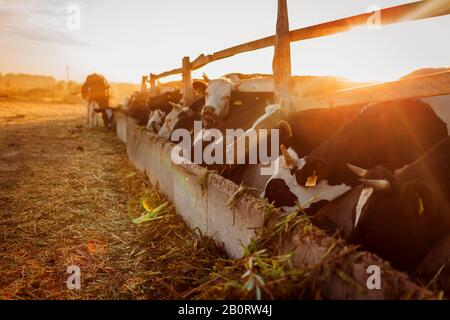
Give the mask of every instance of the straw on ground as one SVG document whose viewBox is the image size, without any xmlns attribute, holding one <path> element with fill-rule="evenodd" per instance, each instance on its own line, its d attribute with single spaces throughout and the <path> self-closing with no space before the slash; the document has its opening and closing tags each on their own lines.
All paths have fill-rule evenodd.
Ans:
<svg viewBox="0 0 450 320">
<path fill-rule="evenodd" d="M 221 253 L 212 242 L 191 232 L 171 208 L 158 214 L 158 218 L 137 226 L 131 221 L 147 212 L 142 206 L 142 200 L 154 209 L 165 202 L 164 198 L 151 187 L 144 176 L 129 165 L 124 145 L 111 133 L 99 128 L 95 130 L 87 130 L 84 125 L 85 106 L 13 101 L 0 101 L 0 234 L 0 299 L 160 299 L 181 298 L 179 292 L 190 291 L 208 274 L 214 261 Z M 81 290 L 69 290 L 66 285 L 67 267 L 73 265 L 79 266 L 81 270 Z"/>
</svg>

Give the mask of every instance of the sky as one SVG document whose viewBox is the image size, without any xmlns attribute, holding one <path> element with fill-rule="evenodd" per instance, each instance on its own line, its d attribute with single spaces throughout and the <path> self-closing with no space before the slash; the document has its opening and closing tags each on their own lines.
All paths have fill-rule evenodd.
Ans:
<svg viewBox="0 0 450 320">
<path fill-rule="evenodd" d="M 274 34 L 276 25 L 277 1 L 273 0 L 113 0 L 66 1 L 62 0 L 0 0 L 0 73 L 23 73 L 51 75 L 59 79 L 65 79 L 68 65 L 70 80 L 82 81 L 88 73 L 97 72 L 104 74 L 110 81 L 139 83 L 142 75 L 150 73 L 158 73 L 180 67 L 183 56 L 190 56 L 193 61 L 200 53 L 209 54 L 245 42 Z M 390 81 L 421 67 L 440 67 L 450 65 L 450 15 L 442 17 L 387 26 L 380 29 L 357 28 L 346 33 L 310 40 L 292 43 L 291 50 L 293 75 L 336 75 L 359 81 Z M 383 8 L 410 2 L 413 0 L 288 0 L 290 30 L 366 12 L 373 5 Z M 254 73 L 272 73 L 273 48 L 267 48 L 212 63 L 193 73 L 198 77 L 205 71 L 211 79 L 231 72 Z M 74 8 L 79 8 L 79 17 Z"/>
</svg>

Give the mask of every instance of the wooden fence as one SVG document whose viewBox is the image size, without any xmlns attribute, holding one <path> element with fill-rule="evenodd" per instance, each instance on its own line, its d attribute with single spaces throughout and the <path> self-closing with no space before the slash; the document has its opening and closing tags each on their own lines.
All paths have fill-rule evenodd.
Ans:
<svg viewBox="0 0 450 320">
<path fill-rule="evenodd" d="M 325 102 L 329 97 L 322 97 L 316 101 L 310 98 L 303 102 L 300 97 L 294 97 L 291 79 L 291 68 L 290 43 L 344 32 L 356 27 L 366 25 L 374 13 L 370 12 L 294 30 L 289 31 L 287 0 L 278 0 L 278 15 L 275 35 L 263 38 L 228 48 L 208 55 L 202 54 L 192 61 L 187 57 L 183 57 L 181 67 L 158 74 L 143 77 L 143 91 L 147 88 L 146 82 L 150 82 L 150 94 L 155 93 L 157 80 L 171 75 L 182 74 L 184 89 L 184 98 L 186 104 L 190 103 L 194 97 L 191 78 L 191 72 L 213 62 L 231 57 L 235 55 L 273 46 L 275 47 L 273 67 L 275 95 L 277 102 L 284 101 L 283 106 L 290 111 L 307 109 L 317 105 L 321 107 L 334 105 L 332 101 L 336 100 L 343 101 L 339 94 L 331 96 L 331 102 Z M 350 90 L 357 90 L 360 102 L 374 102 L 373 97 L 377 101 L 378 94 L 371 94 L 371 90 L 382 91 L 385 99 L 401 99 L 416 96 L 419 92 L 425 96 L 450 94 L 450 83 L 447 81 L 436 87 L 433 82 L 436 76 L 430 77 L 425 76 L 413 81 L 394 82 L 375 87 L 370 86 L 368 90 L 359 88 Z M 383 9 L 379 13 L 381 26 L 392 24 L 441 16 L 450 14 L 450 0 L 423 0 Z M 437 76 L 440 81 L 443 77 L 448 81 L 448 74 Z M 347 91 L 341 95 L 346 98 L 353 95 Z M 416 84 L 412 87 L 407 87 L 412 83 Z"/>
</svg>

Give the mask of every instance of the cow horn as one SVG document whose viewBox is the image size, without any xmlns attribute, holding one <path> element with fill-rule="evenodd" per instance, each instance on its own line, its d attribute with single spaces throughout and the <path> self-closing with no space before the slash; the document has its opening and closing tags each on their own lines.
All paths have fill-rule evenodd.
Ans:
<svg viewBox="0 0 450 320">
<path fill-rule="evenodd" d="M 285 160 L 287 166 L 290 166 L 295 164 L 295 160 L 293 159 L 287 150 L 284 145 L 280 145 L 282 146 L 280 148 Z"/>
<path fill-rule="evenodd" d="M 367 176 L 369 172 L 368 170 L 364 169 L 348 163 L 347 165 L 350 170 L 358 176 L 362 178 L 368 177 Z"/>
<path fill-rule="evenodd" d="M 206 73 L 203 73 L 202 75 L 203 79 L 207 82 L 210 82 L 210 80 Z"/>
<path fill-rule="evenodd" d="M 169 101 L 169 104 L 173 107 L 177 109 L 181 109 L 184 107 L 180 104 L 177 104 Z"/>
<path fill-rule="evenodd" d="M 368 187 L 374 188 L 375 190 L 382 191 L 387 191 L 390 189 L 391 185 L 391 183 L 387 180 L 377 180 L 363 179 L 358 180 L 365 186 Z"/>
</svg>

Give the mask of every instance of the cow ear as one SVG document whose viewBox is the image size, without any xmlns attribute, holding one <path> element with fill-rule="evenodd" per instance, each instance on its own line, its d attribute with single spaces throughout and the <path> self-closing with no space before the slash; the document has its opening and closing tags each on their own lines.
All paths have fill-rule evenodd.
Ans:
<svg viewBox="0 0 450 320">
<path fill-rule="evenodd" d="M 329 168 L 327 161 L 325 159 L 318 157 L 307 157 L 305 160 L 306 162 L 302 169 L 297 170 L 295 174 L 297 182 L 300 186 L 307 187 L 313 187 L 320 181 L 326 178 Z"/>
<path fill-rule="evenodd" d="M 195 91 L 200 95 L 204 95 L 207 88 L 207 86 L 206 82 L 198 80 L 194 80 L 196 81 L 193 81 L 193 87 L 194 91 Z"/>
<path fill-rule="evenodd" d="M 433 191 L 427 183 L 422 181 L 414 180 L 403 185 L 401 189 L 400 195 L 400 199 L 403 210 L 407 215 L 409 217 L 422 217 L 429 216 L 434 214 L 435 203 L 435 199 Z"/>
<path fill-rule="evenodd" d="M 178 104 L 171 102 L 168 103 L 173 107 L 174 110 L 179 110 L 183 109 L 183 106 L 180 104 Z"/>
<path fill-rule="evenodd" d="M 279 131 L 280 139 L 282 141 L 284 141 L 293 137 L 293 133 L 292 128 L 288 122 L 284 120 L 282 120 L 278 122 L 277 127 Z"/>
<path fill-rule="evenodd" d="M 202 76 L 205 82 L 208 83 L 210 82 L 210 80 L 206 73 L 203 73 Z"/>
</svg>

